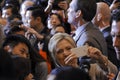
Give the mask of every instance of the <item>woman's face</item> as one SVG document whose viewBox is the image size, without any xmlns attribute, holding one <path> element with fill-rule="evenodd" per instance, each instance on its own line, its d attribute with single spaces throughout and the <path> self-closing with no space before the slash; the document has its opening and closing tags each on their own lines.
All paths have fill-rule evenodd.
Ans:
<svg viewBox="0 0 120 80">
<path fill-rule="evenodd" d="M 58 43 L 56 47 L 56 55 L 55 56 L 57 60 L 60 64 L 64 66 L 69 65 L 69 62 L 69 61 L 72 62 L 76 63 L 77 61 L 77 59 L 74 59 L 69 60 L 68 60 L 68 63 L 66 63 L 66 62 L 69 56 L 69 58 L 70 59 L 70 56 L 72 53 L 71 54 L 71 49 L 75 47 L 71 44 L 69 44 L 71 43 L 64 39 L 59 42 Z M 72 59 L 72 55 L 71 57 Z"/>
<path fill-rule="evenodd" d="M 50 21 L 51 25 L 54 27 L 61 24 L 59 19 L 58 16 L 53 14 L 52 16 L 51 14 Z"/>
</svg>

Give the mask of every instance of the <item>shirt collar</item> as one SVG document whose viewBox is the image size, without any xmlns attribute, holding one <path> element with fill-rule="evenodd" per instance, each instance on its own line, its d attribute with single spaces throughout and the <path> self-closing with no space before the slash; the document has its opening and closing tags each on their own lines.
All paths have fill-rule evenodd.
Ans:
<svg viewBox="0 0 120 80">
<path fill-rule="evenodd" d="M 79 26 L 75 32 L 76 37 L 78 35 L 79 35 L 80 32 L 87 26 L 89 22 L 88 22 L 84 24 L 80 26 Z"/>
<path fill-rule="evenodd" d="M 102 31 L 105 29 L 109 27 L 110 26 L 107 26 L 102 28 L 99 30 Z"/>
</svg>

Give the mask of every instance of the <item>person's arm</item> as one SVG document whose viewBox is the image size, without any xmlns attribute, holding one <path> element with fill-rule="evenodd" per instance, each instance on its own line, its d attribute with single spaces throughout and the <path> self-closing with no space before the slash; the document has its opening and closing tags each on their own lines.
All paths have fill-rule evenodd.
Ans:
<svg viewBox="0 0 120 80">
<path fill-rule="evenodd" d="M 108 72 L 109 74 L 109 72 L 112 73 L 116 74 L 118 70 L 117 69 L 117 68 L 113 63 L 109 61 L 107 57 L 102 54 L 101 51 L 96 48 L 92 47 L 89 47 L 88 50 L 88 55 L 92 58 L 97 61 L 98 64 L 103 70 Z"/>
<path fill-rule="evenodd" d="M 30 34 L 28 33 L 33 34 L 34 34 L 38 40 L 40 40 L 44 39 L 44 35 L 40 34 L 32 28 L 27 28 L 27 32 L 26 33 Z"/>
<path fill-rule="evenodd" d="M 54 0 L 48 0 L 48 4 L 44 11 L 46 11 L 44 12 L 49 14 L 52 8 L 52 6 L 54 2 Z"/>
<path fill-rule="evenodd" d="M 113 0 L 113 1 L 109 8 L 110 8 L 111 11 L 118 8 L 120 6 L 120 2 L 115 2 L 118 0 Z"/>
</svg>

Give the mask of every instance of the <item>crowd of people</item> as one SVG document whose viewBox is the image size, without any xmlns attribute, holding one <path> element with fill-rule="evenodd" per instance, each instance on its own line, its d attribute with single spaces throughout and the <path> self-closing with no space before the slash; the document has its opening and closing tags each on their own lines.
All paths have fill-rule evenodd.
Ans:
<svg viewBox="0 0 120 80">
<path fill-rule="evenodd" d="M 0 80 L 120 80 L 120 69 L 119 71 L 120 65 L 120 0 L 1 0 L 0 5 Z M 81 51 L 76 51 L 76 53 L 71 50 L 74 49 L 80 49 L 81 47 Z M 79 53 L 85 56 L 78 56 Z M 83 46 L 86 46 L 85 49 L 82 49 Z"/>
</svg>

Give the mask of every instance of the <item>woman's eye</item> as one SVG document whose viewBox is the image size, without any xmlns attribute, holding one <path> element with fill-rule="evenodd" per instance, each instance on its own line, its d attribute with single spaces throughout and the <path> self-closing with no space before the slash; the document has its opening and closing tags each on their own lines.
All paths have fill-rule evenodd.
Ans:
<svg viewBox="0 0 120 80">
<path fill-rule="evenodd" d="M 57 54 L 63 53 L 63 50 L 59 50 L 58 49 Z"/>
<path fill-rule="evenodd" d="M 65 49 L 70 50 L 71 50 L 71 47 L 68 47 Z"/>
</svg>

